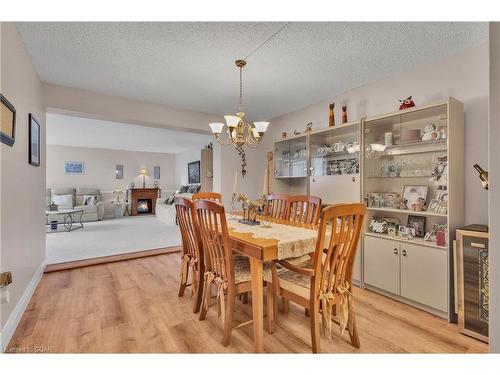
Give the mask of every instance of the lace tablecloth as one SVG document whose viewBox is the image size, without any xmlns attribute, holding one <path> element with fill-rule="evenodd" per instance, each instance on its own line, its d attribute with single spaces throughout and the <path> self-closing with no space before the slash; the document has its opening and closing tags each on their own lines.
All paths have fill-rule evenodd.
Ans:
<svg viewBox="0 0 500 375">
<path fill-rule="evenodd" d="M 314 229 L 309 229 L 274 223 L 272 223 L 270 228 L 265 228 L 259 225 L 253 226 L 239 223 L 236 219 L 228 219 L 228 227 L 235 232 L 244 233 L 252 233 L 254 238 L 273 239 L 278 241 L 278 260 L 290 258 L 294 258 L 314 252 L 315 248 L 318 231 Z"/>
</svg>

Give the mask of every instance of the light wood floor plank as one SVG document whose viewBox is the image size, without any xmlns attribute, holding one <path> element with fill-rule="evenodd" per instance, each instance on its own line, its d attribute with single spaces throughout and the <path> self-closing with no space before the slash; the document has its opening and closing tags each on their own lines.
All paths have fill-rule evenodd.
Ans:
<svg viewBox="0 0 500 375">
<path fill-rule="evenodd" d="M 48 273 L 44 275 L 10 343 L 8 350 L 36 346 L 50 346 L 54 352 L 85 353 L 251 353 L 254 349 L 252 324 L 233 330 L 230 346 L 222 347 L 222 322 L 217 317 L 216 308 L 211 308 L 206 320 L 198 321 L 198 315 L 192 314 L 192 302 L 190 290 L 181 298 L 177 297 L 180 254 L 166 254 Z M 354 292 L 358 326 L 362 348 L 358 350 L 349 345 L 348 336 L 340 338 L 337 330 L 330 344 L 326 338 L 322 338 L 322 352 L 339 353 L 359 352 L 376 353 L 476 353 L 488 352 L 486 344 L 458 333 L 457 326 L 427 313 L 369 291 L 356 288 Z M 273 335 L 264 332 L 264 352 L 276 352 L 307 353 L 311 350 L 300 341 L 310 344 L 309 322 L 302 309 L 292 303 L 288 314 L 278 313 L 278 322 L 285 330 L 278 327 Z M 251 299 L 249 304 L 236 303 L 235 325 L 251 318 L 252 308 Z M 289 332 L 293 333 L 297 338 L 292 337 Z"/>
</svg>

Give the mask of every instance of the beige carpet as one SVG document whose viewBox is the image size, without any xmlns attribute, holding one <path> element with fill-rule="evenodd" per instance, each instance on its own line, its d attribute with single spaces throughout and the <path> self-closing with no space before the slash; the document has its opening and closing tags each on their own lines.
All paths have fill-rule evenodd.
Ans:
<svg viewBox="0 0 500 375">
<path fill-rule="evenodd" d="M 95 222 L 84 223 L 84 227 L 70 232 L 46 233 L 46 256 L 47 264 L 51 264 L 113 255 L 181 245 L 181 238 L 178 226 L 169 226 L 158 220 L 153 216 L 126 216 L 126 217 Z"/>
</svg>

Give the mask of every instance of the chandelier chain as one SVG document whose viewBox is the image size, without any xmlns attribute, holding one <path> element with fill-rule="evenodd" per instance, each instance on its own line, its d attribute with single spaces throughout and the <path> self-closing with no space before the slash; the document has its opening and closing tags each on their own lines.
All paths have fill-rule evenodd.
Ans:
<svg viewBox="0 0 500 375">
<path fill-rule="evenodd" d="M 243 87 L 242 72 L 242 68 L 241 66 L 239 67 L 240 71 L 240 91 L 239 96 L 240 94 L 239 103 L 239 111 L 242 112 L 243 112 Z"/>
</svg>

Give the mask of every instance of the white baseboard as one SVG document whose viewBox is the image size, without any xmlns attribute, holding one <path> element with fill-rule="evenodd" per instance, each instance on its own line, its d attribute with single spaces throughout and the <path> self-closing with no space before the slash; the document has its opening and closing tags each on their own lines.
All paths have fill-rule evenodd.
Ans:
<svg viewBox="0 0 500 375">
<path fill-rule="evenodd" d="M 18 302 L 15 308 L 9 317 L 5 325 L 0 333 L 0 352 L 5 351 L 26 309 L 43 275 L 45 267 L 45 262 L 43 262 L 38 268 L 32 278 Z"/>
</svg>

